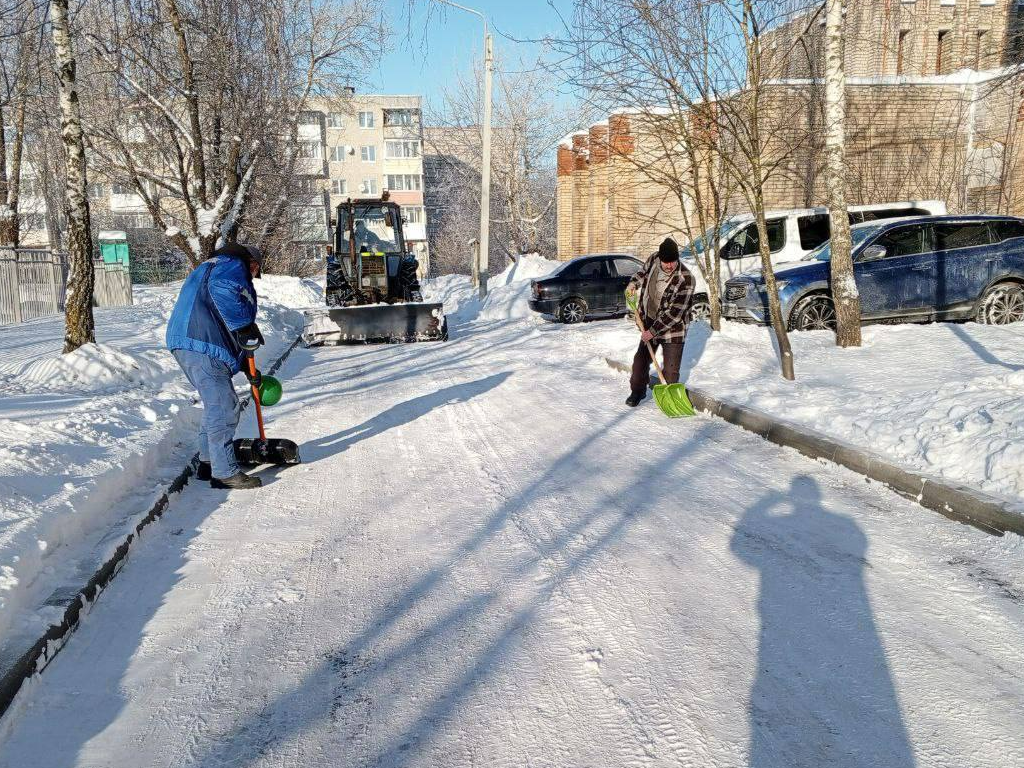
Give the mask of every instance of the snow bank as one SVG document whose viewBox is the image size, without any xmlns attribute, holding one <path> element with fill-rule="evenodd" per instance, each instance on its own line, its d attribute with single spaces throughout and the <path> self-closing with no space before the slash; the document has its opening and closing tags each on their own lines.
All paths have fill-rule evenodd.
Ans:
<svg viewBox="0 0 1024 768">
<path fill-rule="evenodd" d="M 887 455 L 909 467 L 1024 501 L 1024 325 L 993 327 L 972 323 L 865 327 L 862 348 L 843 350 L 835 347 L 832 334 L 826 332 L 792 333 L 798 381 L 788 384 L 781 377 L 768 329 L 724 322 L 722 334 L 711 334 L 706 325 L 696 326 L 687 343 L 685 366 L 690 369 L 687 381 L 725 399 L 747 405 Z"/>
<path fill-rule="evenodd" d="M 88 344 L 69 354 L 36 360 L 25 367 L 14 384 L 19 385 L 23 391 L 76 391 L 80 393 L 111 392 L 145 384 L 158 375 L 157 366 L 149 361 L 135 357 L 108 345 Z"/>
<path fill-rule="evenodd" d="M 134 307 L 96 310 L 97 340 L 68 355 L 60 354 L 63 341 L 63 317 L 52 317 L 0 328 L 0 656 L 17 650 L 20 639 L 37 635 L 52 611 L 41 607 L 54 592 L 79 585 L 104 560 L 194 451 L 194 436 L 201 410 L 193 402 L 195 394 L 164 347 L 164 331 L 181 283 L 162 286 L 136 286 Z M 277 357 L 301 331 L 304 316 L 295 308 L 323 302 L 321 289 L 314 281 L 269 275 L 256 283 L 260 301 L 259 322 L 268 343 L 257 355 L 260 363 Z"/>
<path fill-rule="evenodd" d="M 444 302 L 446 315 L 457 322 L 486 321 L 505 321 L 521 319 L 534 315 L 528 305 L 532 280 L 546 276 L 565 263 L 560 261 L 546 259 L 536 254 L 524 254 L 488 281 L 488 295 L 484 302 L 480 301 L 469 277 L 462 275 L 448 275 L 424 281 L 425 300 Z"/>
</svg>

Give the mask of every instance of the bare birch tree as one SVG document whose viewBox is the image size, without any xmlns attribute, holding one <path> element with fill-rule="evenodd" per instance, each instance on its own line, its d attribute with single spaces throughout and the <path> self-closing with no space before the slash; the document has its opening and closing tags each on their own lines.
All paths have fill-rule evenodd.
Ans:
<svg viewBox="0 0 1024 768">
<path fill-rule="evenodd" d="M 577 0 L 572 21 L 566 24 L 566 39 L 552 42 L 564 61 L 560 69 L 598 109 L 609 110 L 625 101 L 642 114 L 672 116 L 661 124 L 671 127 L 660 169 L 640 156 L 645 168 L 655 168 L 656 181 L 680 189 L 680 219 L 693 219 L 695 191 L 673 164 L 687 158 L 686 139 L 697 149 L 702 139 L 692 130 L 694 113 L 710 118 L 711 153 L 688 176 L 700 180 L 703 216 L 718 225 L 702 229 L 713 237 L 725 214 L 750 211 L 756 227 L 770 322 L 778 346 L 783 377 L 794 379 L 793 356 L 780 306 L 771 258 L 765 213 L 767 185 L 782 180 L 807 137 L 792 120 L 791 112 L 803 97 L 799 89 L 788 88 L 778 82 L 798 42 L 787 37 L 772 39 L 765 51 L 765 32 L 793 14 L 791 4 L 782 2 L 695 0 L 656 3 L 651 0 Z M 729 178 L 729 202 L 714 204 L 715 192 L 708 182 Z M 711 285 L 717 269 L 709 247 L 698 263 Z"/>
<path fill-rule="evenodd" d="M 825 0 L 826 37 L 825 44 L 825 93 L 826 189 L 831 224 L 830 265 L 831 289 L 836 318 L 836 343 L 842 347 L 859 347 L 861 343 L 859 295 L 853 272 L 852 243 L 846 195 L 846 154 L 845 139 L 846 117 L 846 87 L 843 34 L 843 0 Z"/>
<path fill-rule="evenodd" d="M 91 235 L 84 133 L 78 91 L 75 50 L 69 15 L 68 0 L 50 0 L 50 19 L 60 101 L 61 127 L 65 165 L 65 206 L 68 223 L 67 249 L 68 257 L 68 272 L 65 302 L 65 328 L 64 353 L 72 352 L 85 344 L 95 341 L 93 309 L 94 280 L 93 247 Z"/>
<path fill-rule="evenodd" d="M 244 2 L 238 0 L 210 5 L 189 0 L 162 0 L 157 4 L 136 0 L 96 3 L 90 38 L 95 91 L 91 100 L 90 149 L 103 175 L 131 190 L 166 237 L 195 265 L 207 257 L 219 242 L 234 239 L 245 224 L 251 240 L 269 239 L 287 212 L 291 180 L 296 174 L 298 120 L 311 96 L 337 92 L 345 83 L 360 80 L 382 36 L 377 0 L 351 0 L 326 5 L 315 0 Z M 268 207 L 252 216 L 249 207 L 254 199 L 266 201 Z M 260 195 L 255 188 L 262 183 L 277 193 Z"/>
</svg>

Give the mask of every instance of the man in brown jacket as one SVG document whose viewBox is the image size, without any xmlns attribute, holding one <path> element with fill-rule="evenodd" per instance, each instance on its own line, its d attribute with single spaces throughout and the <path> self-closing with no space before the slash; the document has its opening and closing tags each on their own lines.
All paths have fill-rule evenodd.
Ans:
<svg viewBox="0 0 1024 768">
<path fill-rule="evenodd" d="M 633 361 L 630 383 L 631 393 L 625 404 L 636 407 L 646 396 L 650 378 L 651 357 L 646 342 L 650 342 L 652 348 L 662 347 L 663 370 L 666 383 L 677 383 L 689 314 L 695 286 L 694 276 L 679 260 L 679 249 L 673 238 L 665 238 L 657 251 L 648 258 L 644 266 L 630 281 L 627 292 L 635 296 L 639 293 L 638 309 L 645 329 Z"/>
</svg>

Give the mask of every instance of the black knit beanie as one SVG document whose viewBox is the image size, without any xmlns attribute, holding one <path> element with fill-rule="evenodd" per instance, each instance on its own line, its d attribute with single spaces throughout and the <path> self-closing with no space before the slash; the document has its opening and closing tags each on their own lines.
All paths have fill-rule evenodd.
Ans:
<svg viewBox="0 0 1024 768">
<path fill-rule="evenodd" d="M 668 237 L 663 240 L 658 249 L 658 256 L 660 261 L 666 263 L 679 261 L 679 250 L 676 242 L 672 238 Z"/>
</svg>

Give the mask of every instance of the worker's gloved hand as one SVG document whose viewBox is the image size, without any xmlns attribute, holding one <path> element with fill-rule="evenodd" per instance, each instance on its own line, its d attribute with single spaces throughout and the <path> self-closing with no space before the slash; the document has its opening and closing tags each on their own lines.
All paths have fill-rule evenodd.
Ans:
<svg viewBox="0 0 1024 768">
<path fill-rule="evenodd" d="M 246 377 L 251 385 L 252 386 L 258 389 L 262 383 L 262 377 L 260 372 L 258 369 L 254 369 L 254 373 L 245 372 Z"/>
<path fill-rule="evenodd" d="M 234 334 L 237 342 L 242 349 L 248 351 L 253 351 L 266 342 L 255 322 L 251 324 L 235 331 Z"/>
</svg>

